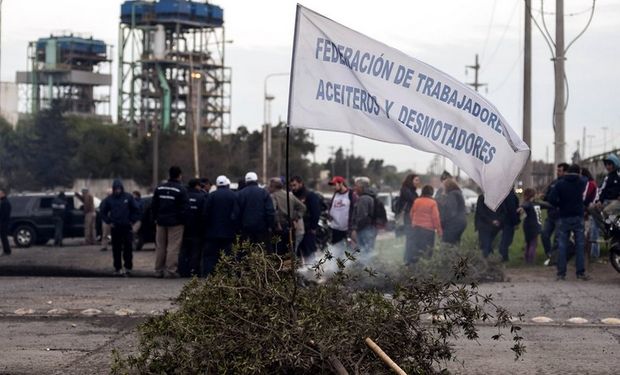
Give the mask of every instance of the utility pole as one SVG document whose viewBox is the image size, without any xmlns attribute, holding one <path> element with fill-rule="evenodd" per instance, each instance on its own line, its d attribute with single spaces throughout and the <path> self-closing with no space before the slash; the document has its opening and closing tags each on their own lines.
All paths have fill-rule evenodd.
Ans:
<svg viewBox="0 0 620 375">
<path fill-rule="evenodd" d="M 566 161 L 565 148 L 565 108 L 564 65 L 565 59 L 564 36 L 564 13 L 563 0 L 556 0 L 556 51 L 554 60 L 555 70 L 555 96 L 554 111 L 555 147 L 555 165 Z"/>
<path fill-rule="evenodd" d="M 585 159 L 586 155 L 586 127 L 583 127 L 582 142 L 582 158 Z"/>
<path fill-rule="evenodd" d="M 484 83 L 480 83 L 479 80 L 479 75 L 480 65 L 478 59 L 478 54 L 476 54 L 475 57 L 475 64 L 466 66 L 466 69 L 473 69 L 475 74 L 473 83 L 468 83 L 466 84 L 473 87 L 475 91 L 479 91 L 478 89 L 483 86 L 485 86 L 488 84 Z"/>
<path fill-rule="evenodd" d="M 532 151 L 531 132 L 531 56 L 531 0 L 525 0 L 524 50 L 524 70 L 523 103 L 523 140 Z M 521 179 L 525 187 L 533 187 L 532 172 L 531 151 L 521 175 Z"/>
<path fill-rule="evenodd" d="M 152 186 L 154 190 L 159 183 L 158 171 L 159 167 L 159 126 L 157 121 L 152 121 L 152 130 L 153 142 L 152 140 L 153 154 L 152 156 L 153 162 Z"/>
<path fill-rule="evenodd" d="M 473 65 L 467 65 L 466 67 L 466 71 L 467 73 L 467 69 L 473 69 L 474 71 L 474 82 L 472 83 L 465 83 L 468 85 L 473 87 L 476 92 L 478 92 L 480 87 L 485 86 L 487 86 L 487 83 L 480 83 L 479 80 L 479 74 L 480 66 L 478 56 L 476 53 L 475 58 L 475 64 Z M 445 156 L 443 156 L 443 168 L 445 171 Z M 460 167 L 458 167 L 457 172 L 457 176 L 460 176 Z"/>
<path fill-rule="evenodd" d="M 595 136 L 596 135 L 589 134 L 587 136 L 589 143 L 589 156 L 592 156 L 593 154 L 592 141 Z"/>
<path fill-rule="evenodd" d="M 335 175 L 335 166 L 336 160 L 335 153 L 335 149 L 334 145 L 329 147 L 330 151 L 331 156 L 332 154 L 331 177 L 333 178 Z"/>
</svg>

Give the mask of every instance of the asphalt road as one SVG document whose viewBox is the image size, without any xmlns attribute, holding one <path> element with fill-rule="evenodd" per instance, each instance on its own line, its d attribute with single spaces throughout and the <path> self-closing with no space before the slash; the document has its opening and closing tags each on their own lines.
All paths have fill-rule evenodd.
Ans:
<svg viewBox="0 0 620 375">
<path fill-rule="evenodd" d="M 127 278 L 112 277 L 111 252 L 99 252 L 98 247 L 79 246 L 75 243 L 61 249 L 50 247 L 15 249 L 12 256 L 0 258 L 0 374 L 65 374 L 108 373 L 112 349 L 116 348 L 125 353 L 135 349 L 134 327 L 146 318 L 171 307 L 185 281 L 150 278 L 155 257 L 152 250 L 137 252 L 134 258 L 135 277 Z M 454 372 L 468 374 L 618 374 L 617 359 L 620 352 L 620 326 L 606 323 L 608 318 L 620 319 L 620 275 L 607 264 L 592 264 L 589 269 L 594 279 L 586 282 L 576 281 L 572 275 L 562 282 L 555 282 L 553 269 L 541 267 L 512 269 L 508 271 L 509 282 L 483 284 L 480 288 L 482 293 L 491 293 L 497 302 L 514 313 L 521 312 L 526 315 L 522 324 L 527 352 L 521 360 L 515 362 L 508 340 L 496 342 L 489 339 L 496 331 L 494 327 L 481 325 L 479 342 L 458 340 L 455 344 L 458 357 L 465 364 L 452 363 L 449 367 Z M 567 321 L 578 316 L 588 322 L 579 324 Z M 536 323 L 532 319 L 543 317 L 552 320 L 545 323 Z"/>
</svg>

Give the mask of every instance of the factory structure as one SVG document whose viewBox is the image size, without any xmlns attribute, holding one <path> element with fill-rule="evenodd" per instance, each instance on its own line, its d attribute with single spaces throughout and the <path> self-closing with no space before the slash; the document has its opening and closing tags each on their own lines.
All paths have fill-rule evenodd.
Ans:
<svg viewBox="0 0 620 375">
<path fill-rule="evenodd" d="M 225 38 L 223 9 L 205 1 L 173 0 L 126 0 L 121 4 L 118 40 L 114 57 L 112 46 L 90 36 L 67 32 L 55 33 L 29 43 L 27 55 L 28 62 L 26 71 L 17 72 L 16 81 L 20 113 L 34 114 L 51 106 L 53 101 L 66 113 L 103 118 L 111 123 L 114 112 L 117 125 L 125 127 L 132 136 L 150 136 L 154 131 L 175 132 L 182 134 L 209 134 L 218 138 L 230 129 L 230 105 L 231 69 L 225 66 Z M 112 57 L 117 58 L 116 101 L 112 101 Z"/>
<path fill-rule="evenodd" d="M 42 109 L 49 108 L 54 100 L 64 112 L 89 116 L 101 116 L 110 119 L 111 77 L 111 47 L 101 40 L 97 40 L 90 36 L 81 35 L 65 32 L 44 37 L 29 43 L 28 50 L 28 70 L 16 73 L 16 82 L 19 87 L 20 103 L 22 112 L 35 114 Z"/>
<path fill-rule="evenodd" d="M 203 134 L 208 133 L 218 138 L 230 128 L 230 94 L 231 70 L 225 66 L 225 39 L 223 10 L 218 6 L 204 2 L 181 0 L 163 0 L 153 1 L 129 0 L 122 3 L 119 29 L 117 122 L 138 136 L 150 135 L 154 131 Z"/>
</svg>

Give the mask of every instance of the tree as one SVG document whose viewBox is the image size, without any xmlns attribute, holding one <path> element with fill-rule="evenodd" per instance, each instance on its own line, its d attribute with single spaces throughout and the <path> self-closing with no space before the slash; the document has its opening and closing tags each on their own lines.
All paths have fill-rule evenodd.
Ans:
<svg viewBox="0 0 620 375">
<path fill-rule="evenodd" d="M 26 147 L 22 152 L 24 159 L 24 165 L 33 177 L 29 182 L 30 186 L 35 188 L 39 187 L 51 189 L 57 186 L 70 186 L 73 182 L 75 175 L 71 162 L 77 146 L 77 142 L 69 136 L 69 126 L 62 115 L 59 105 L 54 102 L 50 109 L 40 111 L 36 116 L 30 130 L 27 125 L 22 129 L 31 133 L 32 138 L 26 140 L 22 139 L 22 146 Z"/>
<path fill-rule="evenodd" d="M 516 359 L 525 352 L 519 328 L 511 323 L 511 315 L 504 309 L 494 304 L 491 297 L 479 294 L 475 282 L 462 282 L 467 262 L 457 259 L 452 279 L 443 281 L 414 274 L 399 284 L 388 280 L 391 285 L 389 297 L 378 289 L 359 289 L 361 278 L 376 274 L 371 269 L 357 277 L 346 270 L 354 257 L 349 253 L 337 261 L 340 270 L 326 283 L 301 285 L 296 267 L 283 267 L 283 259 L 274 254 L 265 254 L 261 248 L 246 243 L 232 255 L 223 257 L 214 274 L 205 280 L 195 279 L 185 285 L 177 300 L 178 309 L 150 319 L 138 328 L 140 338 L 137 351 L 123 358 L 115 350 L 112 374 L 160 374 L 164 373 L 213 374 L 313 374 L 336 373 L 373 374 L 388 373 L 388 369 L 367 349 L 364 339 L 368 337 L 377 342 L 394 361 L 410 374 L 446 373 L 446 363 L 454 359 L 455 351 L 451 341 L 461 336 L 473 341 L 478 338 L 477 325 L 479 321 L 495 324 L 499 331 L 492 339 L 502 338 L 501 328 L 510 328 Z"/>
</svg>

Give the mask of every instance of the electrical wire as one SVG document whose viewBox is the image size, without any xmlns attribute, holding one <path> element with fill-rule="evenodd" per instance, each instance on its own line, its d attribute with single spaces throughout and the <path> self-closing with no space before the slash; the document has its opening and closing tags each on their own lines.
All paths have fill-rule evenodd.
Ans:
<svg viewBox="0 0 620 375">
<path fill-rule="evenodd" d="M 508 29 L 510 26 L 514 16 L 519 0 L 516 0 L 513 7 L 509 18 L 507 22 L 501 35 L 500 39 L 497 44 L 496 47 L 491 55 L 484 65 L 489 65 L 502 44 L 504 38 Z"/>
<path fill-rule="evenodd" d="M 540 32 L 550 50 L 550 53 L 553 58 L 554 54 L 554 46 L 553 46 L 551 41 L 549 40 L 537 21 L 536 19 L 531 12 L 532 8 L 530 6 L 529 13 L 530 17 Z"/>
<path fill-rule="evenodd" d="M 544 12 L 544 0 L 541 0 L 541 18 L 545 33 L 553 46 L 555 48 L 556 45 L 546 25 L 546 23 L 544 15 L 542 12 Z"/>
<path fill-rule="evenodd" d="M 566 48 L 565 47 L 564 54 L 565 54 L 575 41 L 582 36 L 589 27 L 593 18 L 594 12 L 595 10 L 596 0 L 593 0 L 592 3 L 590 14 L 589 18 L 583 30 L 570 42 Z"/>
<path fill-rule="evenodd" d="M 513 62 L 508 72 L 504 78 L 490 93 L 494 93 L 500 91 L 501 89 L 508 80 L 512 77 L 512 73 L 523 55 L 522 49 L 520 53 L 517 57 Z"/>
<path fill-rule="evenodd" d="M 487 33 L 483 47 L 483 50 L 481 56 L 481 60 L 484 60 L 486 49 L 490 34 L 490 31 L 492 27 L 493 23 L 497 0 L 494 0 L 494 1 L 491 14 L 491 18 L 489 22 L 489 25 L 487 29 Z"/>
</svg>

